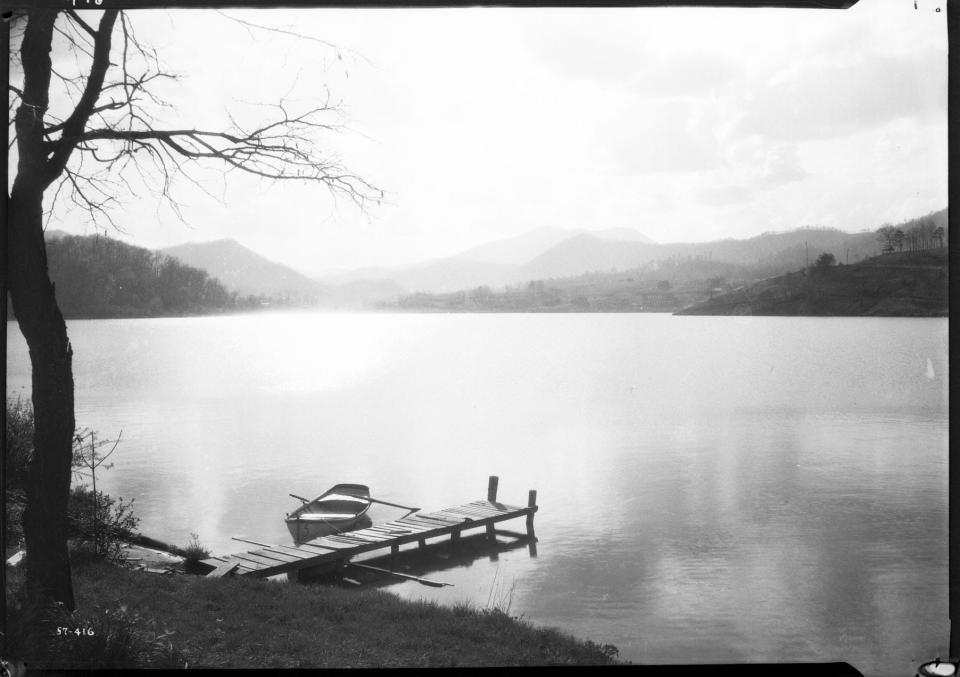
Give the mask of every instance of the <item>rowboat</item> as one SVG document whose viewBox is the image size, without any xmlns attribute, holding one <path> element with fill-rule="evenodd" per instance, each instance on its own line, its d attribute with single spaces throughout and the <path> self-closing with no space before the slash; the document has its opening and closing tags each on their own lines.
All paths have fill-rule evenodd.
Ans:
<svg viewBox="0 0 960 677">
<path fill-rule="evenodd" d="M 303 499 L 303 504 L 284 518 L 295 543 L 302 543 L 327 535 L 348 531 L 358 526 L 365 516 L 371 504 L 368 487 L 360 484 L 337 484 L 309 502 Z"/>
</svg>

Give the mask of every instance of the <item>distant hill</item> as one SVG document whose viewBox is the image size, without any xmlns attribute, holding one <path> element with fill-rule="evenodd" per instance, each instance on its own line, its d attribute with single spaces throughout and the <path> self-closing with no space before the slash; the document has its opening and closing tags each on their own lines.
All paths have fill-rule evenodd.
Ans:
<svg viewBox="0 0 960 677">
<path fill-rule="evenodd" d="M 320 277 L 317 282 L 332 290 L 334 294 L 338 294 L 337 290 L 349 285 L 354 288 L 361 284 L 370 289 L 390 290 L 389 297 L 413 291 L 445 292 L 483 285 L 494 285 L 499 286 L 511 283 L 516 279 L 516 272 L 519 267 L 513 264 L 484 262 L 465 259 L 443 258 L 418 264 L 388 268 L 368 268 Z"/>
<path fill-rule="evenodd" d="M 131 245 L 103 236 L 73 236 L 57 231 L 47 232 L 47 260 L 59 307 L 66 318 L 110 318 L 208 314 L 246 309 L 250 305 L 241 300 L 205 272 L 153 251 Z"/>
<path fill-rule="evenodd" d="M 512 264 L 524 264 L 551 248 L 566 240 L 588 232 L 582 229 L 574 230 L 555 227 L 542 227 L 515 237 L 495 241 L 471 248 L 453 257 L 457 259 L 491 263 Z M 602 239 L 652 243 L 652 240 L 638 231 L 627 228 L 614 228 L 593 232 L 594 236 Z"/>
<path fill-rule="evenodd" d="M 656 261 L 694 259 L 718 261 L 744 266 L 760 266 L 768 268 L 771 274 L 783 273 L 803 266 L 825 252 L 834 252 L 838 259 L 854 261 L 878 254 L 881 248 L 875 232 L 848 233 L 834 229 L 806 228 L 783 233 L 767 233 L 744 240 L 727 239 L 700 243 L 675 243 L 663 244 L 607 240 L 588 234 L 579 235 L 564 241 L 527 263 L 518 274 L 527 280 L 562 278 L 589 272 L 602 272 L 614 269 L 622 271 L 644 266 Z"/>
<path fill-rule="evenodd" d="M 539 255 L 523 266 L 521 277 L 531 280 L 563 278 L 590 272 L 599 272 L 630 269 L 646 263 L 655 258 L 663 257 L 663 246 L 651 243 L 603 239 L 591 234 L 581 234 L 567 239 Z"/>
<path fill-rule="evenodd" d="M 219 280 L 230 290 L 242 296 L 253 295 L 310 303 L 320 300 L 328 293 L 323 285 L 284 265 L 271 261 L 231 239 L 223 239 L 198 243 L 188 243 L 163 249 L 162 253 L 175 258 L 186 264 L 203 270 Z"/>
<path fill-rule="evenodd" d="M 630 243 L 653 243 L 650 239 L 638 231 L 627 228 L 617 228 L 598 231 L 575 230 L 544 226 L 515 237 L 498 240 L 474 247 L 453 256 L 410 265 L 383 268 L 369 268 L 316 277 L 317 281 L 326 286 L 333 287 L 350 283 L 393 283 L 399 293 L 370 299 L 378 301 L 393 299 L 399 294 L 415 292 L 430 293 L 445 293 L 480 286 L 500 287 L 530 280 L 525 264 L 560 243 L 581 237 L 591 237 L 606 241 L 613 238 Z"/>
<path fill-rule="evenodd" d="M 721 294 L 677 313 L 681 315 L 793 315 L 818 316 L 948 316 L 947 292 L 948 288 L 947 248 L 938 248 L 918 251 L 889 253 L 853 264 L 819 268 L 815 266 L 760 282 L 745 288 Z"/>
</svg>

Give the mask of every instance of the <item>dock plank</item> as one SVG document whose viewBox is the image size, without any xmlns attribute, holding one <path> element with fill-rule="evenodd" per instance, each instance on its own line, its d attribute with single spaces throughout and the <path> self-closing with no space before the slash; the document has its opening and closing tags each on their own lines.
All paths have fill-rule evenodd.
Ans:
<svg viewBox="0 0 960 677">
<path fill-rule="evenodd" d="M 500 510 L 492 505 L 478 502 L 474 502 L 472 503 L 467 503 L 456 506 L 451 506 L 455 509 L 469 509 L 484 512 L 501 512 Z"/>
<path fill-rule="evenodd" d="M 526 510 L 528 506 L 517 506 L 498 502 L 478 501 L 479 504 L 488 506 L 501 512 L 506 513 L 511 513 Z"/>
<path fill-rule="evenodd" d="M 487 502 L 479 502 L 475 504 L 468 504 L 470 507 L 487 512 L 497 514 L 502 514 L 511 511 L 501 504 L 498 505 Z"/>
<path fill-rule="evenodd" d="M 406 522 L 408 523 L 397 524 L 397 528 L 405 531 L 408 533 L 419 533 L 430 530 L 433 527 L 420 523 Z"/>
<path fill-rule="evenodd" d="M 499 514 L 493 511 L 460 507 L 450 508 L 443 511 L 445 514 L 462 515 L 470 517 L 473 519 L 481 519 L 498 515 Z"/>
<path fill-rule="evenodd" d="M 430 513 L 428 514 L 422 514 L 417 516 L 417 519 L 431 520 L 447 524 L 459 524 L 464 522 L 464 519 L 458 519 L 451 516 L 447 516 L 436 513 Z"/>
<path fill-rule="evenodd" d="M 453 518 L 457 522 L 474 522 L 483 519 L 481 516 L 462 513 L 451 511 L 444 511 L 442 514 L 447 517 Z"/>
<path fill-rule="evenodd" d="M 428 520 L 421 518 L 417 518 L 416 523 L 425 526 L 429 527 L 429 529 L 420 533 L 427 533 L 434 532 L 443 533 L 452 528 L 458 527 L 460 523 L 459 522 L 455 523 L 447 521 Z"/>
<path fill-rule="evenodd" d="M 252 551 L 252 554 L 263 557 L 285 562 L 295 562 L 304 558 L 302 557 L 294 556 L 294 555 L 267 548 L 263 548 L 258 550 Z"/>
<path fill-rule="evenodd" d="M 478 509 L 467 508 L 458 506 L 444 509 L 439 512 L 443 514 L 464 515 L 474 517 L 486 515 L 487 513 L 482 512 Z"/>
<path fill-rule="evenodd" d="M 370 527 L 369 529 L 374 532 L 386 535 L 390 537 L 404 535 L 415 532 L 412 527 L 393 528 L 381 527 Z"/>
<path fill-rule="evenodd" d="M 250 552 L 240 554 L 238 553 L 231 556 L 250 563 L 251 567 L 259 570 L 264 568 L 268 568 L 277 564 L 281 563 L 279 560 L 269 559 L 258 556 Z"/>
<path fill-rule="evenodd" d="M 379 541 L 391 538 L 389 535 L 378 532 L 373 532 L 368 528 L 365 529 L 346 533 L 342 535 L 363 539 Z"/>
<path fill-rule="evenodd" d="M 419 515 L 410 515 L 395 521 L 400 524 L 412 524 L 430 526 L 441 526 L 437 520 L 428 519 Z"/>
<path fill-rule="evenodd" d="M 219 565 L 212 571 L 206 574 L 206 577 L 219 578 L 227 575 L 231 573 L 239 567 L 239 562 L 234 560 L 235 561 L 227 561 Z"/>
<path fill-rule="evenodd" d="M 237 562 L 240 569 L 247 569 L 243 565 L 243 563 L 238 561 L 239 560 L 232 559 L 232 555 L 228 556 L 212 556 L 208 558 L 200 561 L 214 568 L 214 569 L 226 563 Z"/>
<path fill-rule="evenodd" d="M 320 538 L 308 542 L 299 544 L 299 548 L 309 548 L 312 550 L 317 549 L 321 549 L 327 552 L 341 550 L 343 545 L 334 545 L 327 541 L 325 536 Z"/>
<path fill-rule="evenodd" d="M 325 537 L 330 541 L 337 542 L 351 546 L 376 543 L 378 542 L 362 538 L 354 538 L 344 535 L 333 535 Z"/>
<path fill-rule="evenodd" d="M 312 551 L 306 551 L 294 546 L 278 545 L 271 545 L 270 548 L 263 548 L 266 550 L 283 553 L 298 559 L 308 559 L 314 557 L 315 553 Z"/>
<path fill-rule="evenodd" d="M 471 505 L 476 505 L 480 507 L 487 507 L 502 512 L 511 512 L 523 508 L 516 506 L 512 506 L 504 503 L 481 500 L 472 502 Z"/>
</svg>

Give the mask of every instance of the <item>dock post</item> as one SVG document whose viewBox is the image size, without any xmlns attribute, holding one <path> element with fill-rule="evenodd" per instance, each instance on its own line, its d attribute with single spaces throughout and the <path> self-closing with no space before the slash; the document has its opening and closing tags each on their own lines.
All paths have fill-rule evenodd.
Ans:
<svg viewBox="0 0 960 677">
<path fill-rule="evenodd" d="M 528 546 L 528 552 L 531 557 L 537 557 L 537 548 L 536 543 L 537 541 L 534 529 L 534 515 L 537 509 L 536 501 L 537 495 L 537 490 L 530 490 L 528 497 L 528 511 L 526 521 L 526 530 L 529 541 Z"/>
<path fill-rule="evenodd" d="M 491 502 L 495 502 L 497 497 L 498 485 L 498 476 L 490 476 L 488 482 L 487 500 Z"/>
<path fill-rule="evenodd" d="M 535 538 L 534 525 L 534 516 L 537 506 L 536 502 L 537 494 L 537 490 L 530 490 L 528 497 L 528 508 L 531 509 L 527 514 L 526 523 L 527 535 L 532 538 Z"/>
<path fill-rule="evenodd" d="M 490 502 L 496 502 L 498 487 L 498 476 L 490 476 L 488 482 L 487 500 Z M 486 535 L 488 540 L 492 542 L 496 540 L 494 525 L 488 524 L 486 528 Z"/>
</svg>

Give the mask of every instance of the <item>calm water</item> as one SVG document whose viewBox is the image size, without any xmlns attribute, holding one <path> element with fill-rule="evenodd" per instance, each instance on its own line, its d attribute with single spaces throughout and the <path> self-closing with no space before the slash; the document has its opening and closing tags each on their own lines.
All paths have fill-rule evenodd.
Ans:
<svg viewBox="0 0 960 677">
<path fill-rule="evenodd" d="M 231 536 L 287 542 L 282 516 L 296 504 L 287 494 L 315 495 L 336 481 L 363 481 L 380 498 L 432 509 L 484 497 L 488 474 L 500 475 L 500 500 L 523 505 L 529 488 L 539 490 L 538 557 L 520 549 L 431 575 L 456 586 L 437 590 L 406 582 L 389 588 L 404 596 L 511 606 L 511 613 L 619 647 L 624 658 L 648 663 L 845 660 L 870 675 L 913 674 L 917 663 L 947 652 L 947 460 L 948 456 L 947 321 L 943 319 L 717 318 L 652 315 L 481 315 L 265 314 L 233 317 L 72 322 L 78 424 L 122 440 L 113 469 L 100 476 L 107 493 L 135 499 L 143 533 L 184 544 L 192 531 L 217 553 L 238 550 Z M 14 323 L 9 326 L 8 391 L 29 393 L 27 350 Z"/>
</svg>

